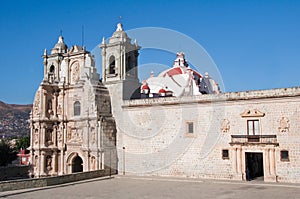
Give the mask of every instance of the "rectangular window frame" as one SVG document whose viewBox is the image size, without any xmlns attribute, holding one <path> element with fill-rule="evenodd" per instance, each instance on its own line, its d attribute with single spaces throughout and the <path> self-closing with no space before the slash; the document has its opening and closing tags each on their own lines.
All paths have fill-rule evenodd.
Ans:
<svg viewBox="0 0 300 199">
<path fill-rule="evenodd" d="M 195 125 L 194 121 L 187 121 L 185 122 L 186 124 L 185 137 L 195 137 Z"/>
<path fill-rule="evenodd" d="M 289 158 L 289 151 L 287 150 L 281 150 L 280 153 L 280 160 L 284 162 L 289 162 L 290 161 Z M 283 154 L 286 153 L 286 155 Z"/>
<path fill-rule="evenodd" d="M 229 158 L 229 150 L 227 149 L 222 149 L 222 159 L 224 160 L 228 160 Z"/>
<path fill-rule="evenodd" d="M 247 121 L 247 135 L 251 136 L 260 135 L 260 120 L 258 119 L 250 119 L 248 120 Z"/>
</svg>

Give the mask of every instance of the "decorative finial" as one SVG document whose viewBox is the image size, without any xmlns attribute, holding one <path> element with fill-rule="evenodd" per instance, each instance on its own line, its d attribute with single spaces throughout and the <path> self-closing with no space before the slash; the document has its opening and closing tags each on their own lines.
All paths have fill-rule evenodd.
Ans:
<svg viewBox="0 0 300 199">
<path fill-rule="evenodd" d="M 102 44 L 106 44 L 105 37 L 103 37 L 102 42 Z"/>
<path fill-rule="evenodd" d="M 121 23 L 119 23 L 118 22 L 116 31 L 123 31 L 123 28 Z"/>
<path fill-rule="evenodd" d="M 135 38 L 134 42 L 135 46 L 138 46 L 137 40 Z"/>
<path fill-rule="evenodd" d="M 58 41 L 58 43 L 64 43 L 64 39 L 63 36 L 60 35 Z"/>
<path fill-rule="evenodd" d="M 150 77 L 154 77 L 154 75 L 155 75 L 153 70 L 151 70 Z"/>
<path fill-rule="evenodd" d="M 47 54 L 47 49 L 45 47 L 44 52 L 44 56 L 48 55 Z"/>
</svg>

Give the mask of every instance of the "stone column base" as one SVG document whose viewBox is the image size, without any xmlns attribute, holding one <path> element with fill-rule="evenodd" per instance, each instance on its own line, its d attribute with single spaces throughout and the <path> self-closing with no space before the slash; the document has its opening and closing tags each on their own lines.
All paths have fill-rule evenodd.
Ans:
<svg viewBox="0 0 300 199">
<path fill-rule="evenodd" d="M 243 178 L 243 174 L 237 174 L 235 175 L 234 175 L 232 179 L 235 180 L 245 180 Z"/>
<path fill-rule="evenodd" d="M 275 175 L 270 175 L 268 176 L 264 176 L 264 181 L 267 182 L 277 182 L 277 176 Z"/>
</svg>

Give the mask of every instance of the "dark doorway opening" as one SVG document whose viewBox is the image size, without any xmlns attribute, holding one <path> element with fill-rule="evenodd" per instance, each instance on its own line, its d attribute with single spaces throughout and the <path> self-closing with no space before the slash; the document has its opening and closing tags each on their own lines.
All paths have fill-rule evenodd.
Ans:
<svg viewBox="0 0 300 199">
<path fill-rule="evenodd" d="M 246 179 L 248 180 L 252 180 L 259 179 L 263 180 L 264 173 L 263 164 L 263 153 L 250 153 L 246 152 L 245 156 L 246 166 Z"/>
<path fill-rule="evenodd" d="M 72 173 L 81 172 L 83 172 L 83 163 L 82 159 L 78 156 L 77 156 L 73 159 L 72 166 Z"/>
</svg>

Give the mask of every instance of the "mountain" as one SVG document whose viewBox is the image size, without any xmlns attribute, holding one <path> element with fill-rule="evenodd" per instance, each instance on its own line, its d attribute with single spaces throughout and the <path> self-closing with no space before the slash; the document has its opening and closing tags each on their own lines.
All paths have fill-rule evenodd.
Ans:
<svg viewBox="0 0 300 199">
<path fill-rule="evenodd" d="M 25 105 L 7 104 L 1 101 L 0 102 L 0 138 L 14 138 L 19 137 L 28 136 L 30 132 L 29 125 L 29 118 L 32 105 Z"/>
</svg>

